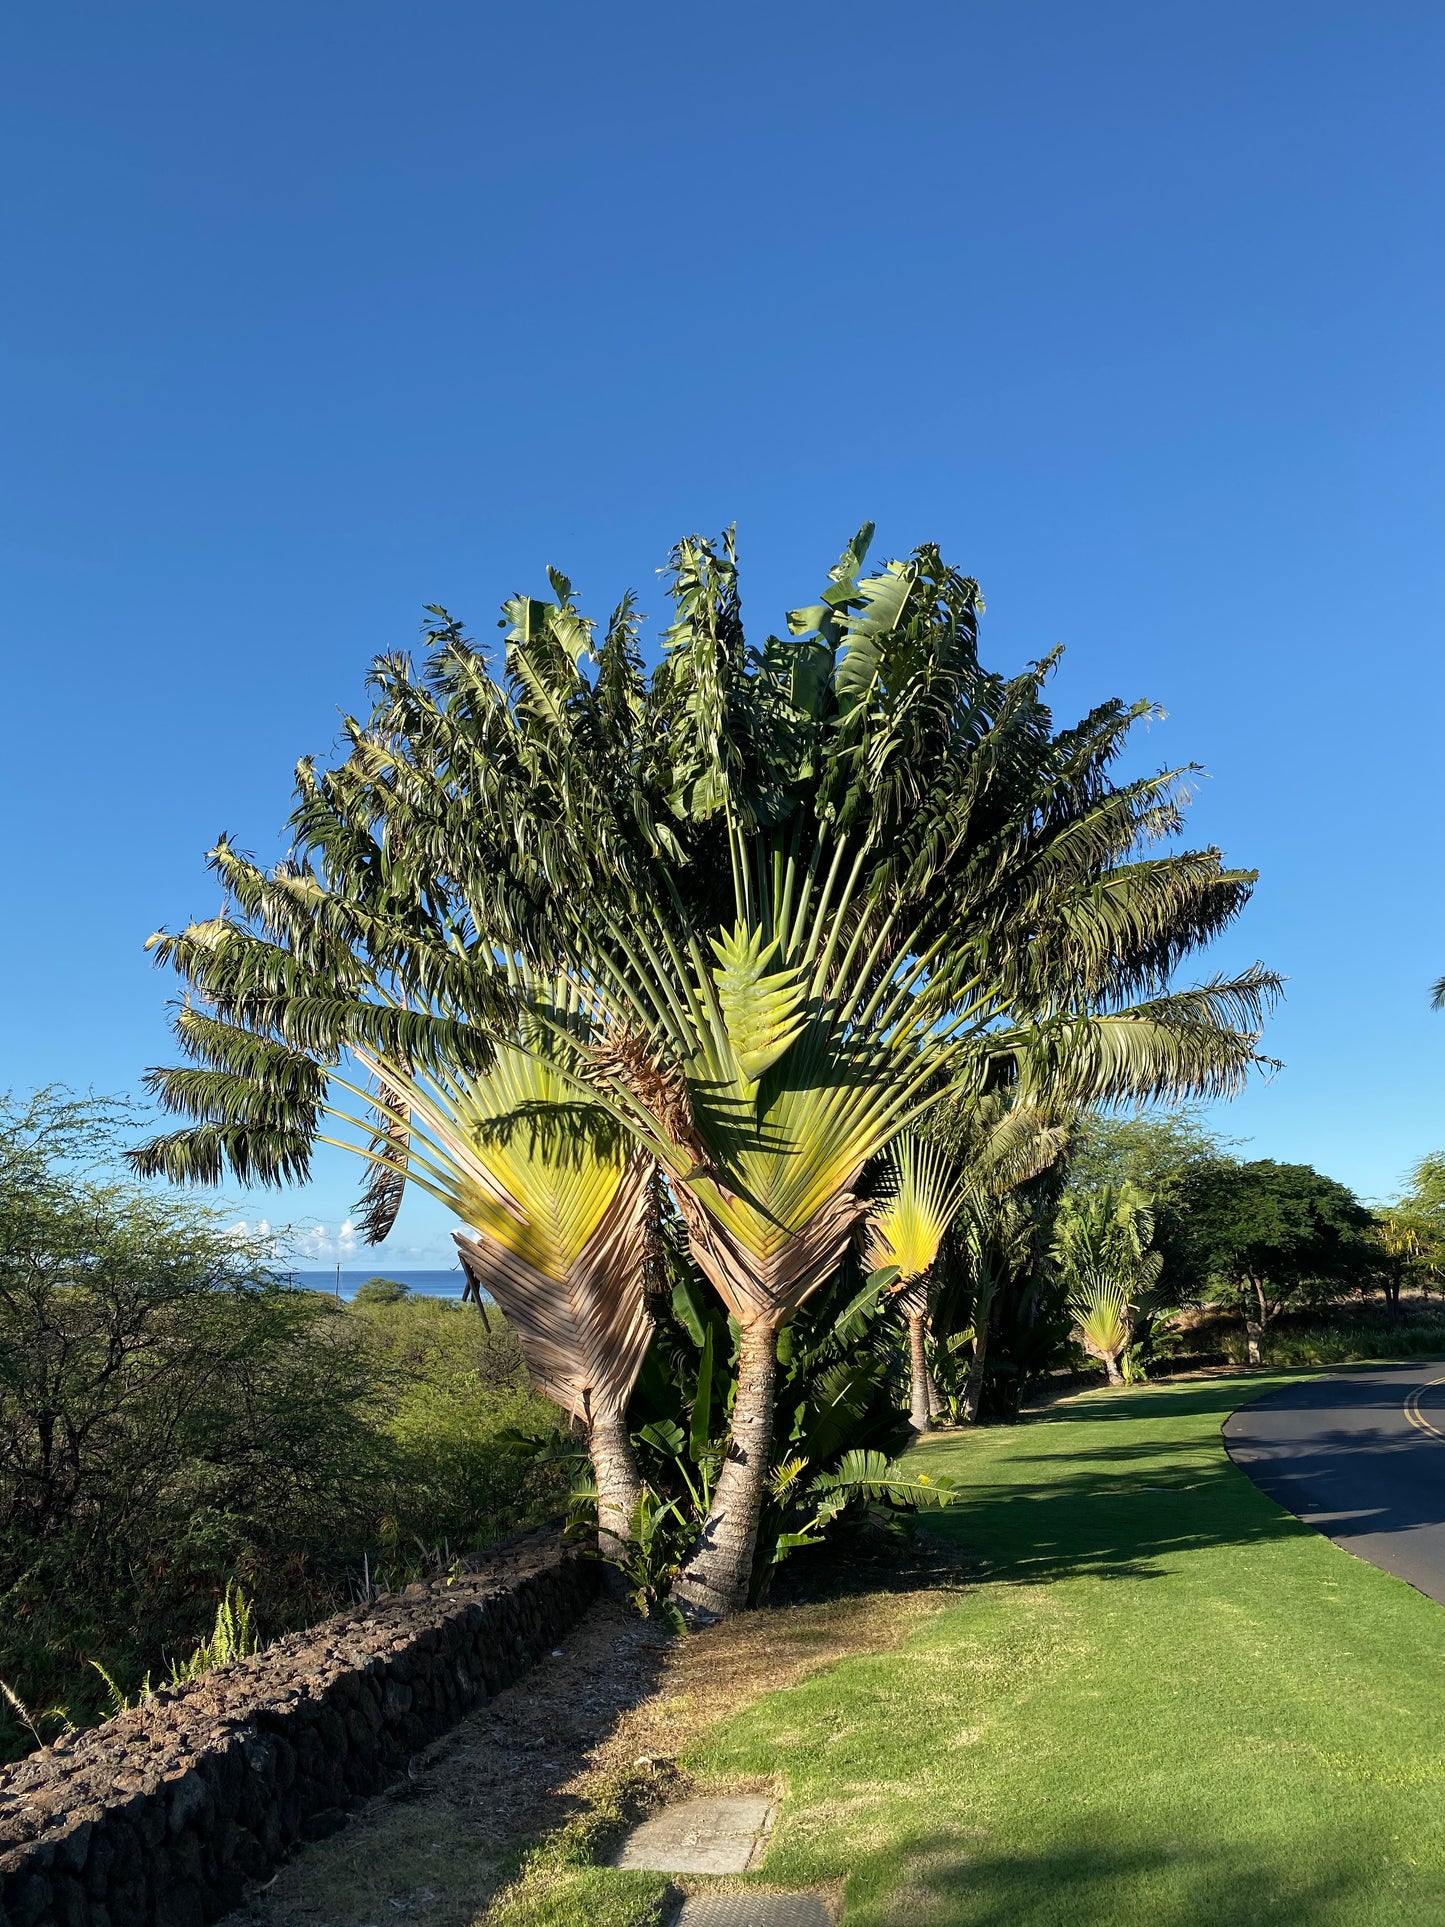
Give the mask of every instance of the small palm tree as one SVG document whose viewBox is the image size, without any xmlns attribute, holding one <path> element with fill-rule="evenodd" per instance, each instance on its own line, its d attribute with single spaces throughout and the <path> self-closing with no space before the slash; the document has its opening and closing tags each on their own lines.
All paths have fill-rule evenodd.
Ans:
<svg viewBox="0 0 1445 1927">
<path fill-rule="evenodd" d="M 1152 1312 L 1163 1260 L 1162 1253 L 1150 1249 L 1154 1227 L 1153 1216 L 1141 1194 L 1128 1183 L 1067 1201 L 1059 1216 L 1054 1254 L 1069 1290 L 1068 1306 L 1076 1321 L 1085 1350 L 1104 1364 L 1109 1384 L 1123 1383 L 1120 1361 L 1132 1343 L 1141 1322 Z"/>
<path fill-rule="evenodd" d="M 993 1093 L 954 1108 L 939 1124 L 940 1134 L 971 1175 L 956 1243 L 962 1262 L 972 1350 L 960 1408 L 969 1425 L 978 1420 L 987 1376 L 989 1346 L 1002 1298 L 1010 1288 L 1037 1270 L 1042 1216 L 1050 1212 L 1056 1170 L 1069 1142 L 1073 1112 L 1017 1088 L 1012 1094 Z M 956 1289 L 950 1296 L 957 1316 L 960 1295 Z"/>
<path fill-rule="evenodd" d="M 966 1175 L 935 1142 L 907 1133 L 894 1142 L 886 1156 L 880 1194 L 870 1215 L 867 1252 L 873 1270 L 894 1269 L 897 1278 L 890 1288 L 907 1325 L 910 1367 L 910 1423 L 917 1432 L 929 1429 L 939 1401 L 928 1369 L 926 1338 L 931 1274 L 949 1228 L 967 1195 Z"/>
</svg>

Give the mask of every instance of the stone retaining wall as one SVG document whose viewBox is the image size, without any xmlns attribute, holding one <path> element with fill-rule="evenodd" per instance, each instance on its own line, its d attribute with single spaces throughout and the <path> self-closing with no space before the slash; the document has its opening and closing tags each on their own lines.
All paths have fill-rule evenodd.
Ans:
<svg viewBox="0 0 1445 1927">
<path fill-rule="evenodd" d="M 474 1707 L 523 1675 L 581 1615 L 598 1590 L 600 1566 L 567 1552 L 550 1532 L 522 1539 L 456 1581 L 423 1584 L 279 1641 L 261 1655 L 233 1664 L 0 1771 L 0 1927 L 197 1927 L 238 1905 L 249 1882 L 268 1876 L 298 1841 L 319 1838 L 345 1824 L 349 1810 L 402 1775 L 409 1757 Z"/>
</svg>

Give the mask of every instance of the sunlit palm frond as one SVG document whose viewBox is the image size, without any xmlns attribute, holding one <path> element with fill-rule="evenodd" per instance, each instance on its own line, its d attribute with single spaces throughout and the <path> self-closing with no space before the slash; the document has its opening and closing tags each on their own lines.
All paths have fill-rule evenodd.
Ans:
<svg viewBox="0 0 1445 1927">
<path fill-rule="evenodd" d="M 937 1258 L 945 1236 L 966 1195 L 970 1175 L 951 1160 L 939 1144 L 906 1132 L 888 1148 L 879 1195 L 870 1212 L 867 1253 L 871 1269 L 897 1266 L 899 1290 L 926 1275 Z"/>
<path fill-rule="evenodd" d="M 601 1415 L 622 1414 L 652 1335 L 641 1284 L 649 1240 L 650 1164 L 635 1156 L 627 1165 L 587 1239 L 560 1278 L 536 1267 L 517 1248 L 526 1240 L 483 1232 L 453 1234 L 465 1267 L 481 1288 L 493 1296 L 515 1331 L 534 1383 L 565 1410 L 589 1426 Z"/>
<path fill-rule="evenodd" d="M 1097 1356 L 1117 1357 L 1130 1343 L 1133 1327 L 1133 1312 L 1128 1282 L 1108 1274 L 1086 1272 L 1080 1276 L 1068 1302 L 1070 1312 L 1078 1325 L 1087 1349 Z"/>
</svg>

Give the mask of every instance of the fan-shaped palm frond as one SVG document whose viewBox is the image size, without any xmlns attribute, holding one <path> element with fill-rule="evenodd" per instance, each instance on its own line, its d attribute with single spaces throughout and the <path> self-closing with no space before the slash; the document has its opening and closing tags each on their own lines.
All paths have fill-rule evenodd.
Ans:
<svg viewBox="0 0 1445 1927">
<path fill-rule="evenodd" d="M 941 1144 L 909 1132 L 894 1141 L 885 1156 L 879 1194 L 870 1211 L 867 1251 L 871 1269 L 896 1268 L 895 1300 L 906 1321 L 910 1367 L 910 1422 L 917 1431 L 928 1430 L 938 1398 L 928 1370 L 926 1343 L 930 1275 L 949 1228 L 968 1192 L 968 1174 L 948 1157 Z"/>
<path fill-rule="evenodd" d="M 650 1224 L 651 1159 L 634 1148 L 603 1109 L 583 1102 L 560 1067 L 517 1045 L 501 1044 L 485 1076 L 415 1078 L 390 1063 L 372 1065 L 383 1097 L 378 1107 L 396 1126 L 405 1118 L 411 1174 L 471 1229 L 454 1233 L 463 1265 L 479 1287 L 492 1295 L 514 1328 L 534 1383 L 587 1429 L 599 1494 L 599 1521 L 607 1549 L 624 1537 L 640 1490 L 625 1423 L 626 1404 L 651 1336 L 642 1287 Z"/>
</svg>

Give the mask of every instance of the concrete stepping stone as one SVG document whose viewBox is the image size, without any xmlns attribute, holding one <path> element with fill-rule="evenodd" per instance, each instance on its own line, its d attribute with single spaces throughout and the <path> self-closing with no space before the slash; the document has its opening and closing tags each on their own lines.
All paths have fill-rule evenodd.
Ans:
<svg viewBox="0 0 1445 1927">
<path fill-rule="evenodd" d="M 760 1852 L 774 1802 L 769 1795 L 698 1796 L 673 1806 L 639 1825 L 627 1838 L 613 1862 L 614 1867 L 672 1873 L 726 1874 L 746 1872 Z"/>
<path fill-rule="evenodd" d="M 831 1917 L 820 1899 L 814 1894 L 696 1895 L 688 1898 L 676 1919 L 673 1927 L 833 1927 Z"/>
</svg>

